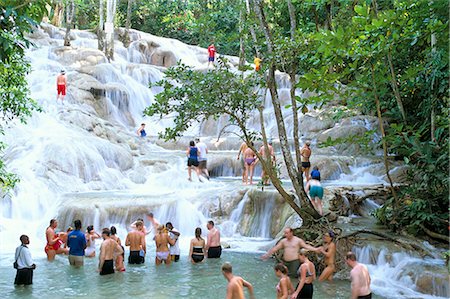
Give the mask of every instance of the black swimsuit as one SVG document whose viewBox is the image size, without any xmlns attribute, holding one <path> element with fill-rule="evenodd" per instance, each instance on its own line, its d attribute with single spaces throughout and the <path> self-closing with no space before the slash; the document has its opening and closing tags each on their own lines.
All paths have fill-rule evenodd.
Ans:
<svg viewBox="0 0 450 299">
<path fill-rule="evenodd" d="M 105 260 L 102 267 L 100 274 L 101 275 L 113 274 L 114 272 L 114 267 L 113 260 Z"/>
<path fill-rule="evenodd" d="M 203 253 L 203 247 L 201 247 L 193 246 L 193 252 L 191 256 L 193 261 L 196 263 L 203 261 L 204 257 L 204 254 L 194 254 L 197 253 Z"/>
<path fill-rule="evenodd" d="M 299 293 L 296 299 L 311 299 L 313 296 L 313 284 L 311 283 L 305 283 Z M 312 276 L 312 274 L 307 267 L 306 277 L 308 277 Z M 297 274 L 300 278 L 300 273 Z M 296 289 L 297 289 L 299 284 L 297 284 Z M 300 267 L 298 271 L 298 272 L 300 272 Z"/>
</svg>

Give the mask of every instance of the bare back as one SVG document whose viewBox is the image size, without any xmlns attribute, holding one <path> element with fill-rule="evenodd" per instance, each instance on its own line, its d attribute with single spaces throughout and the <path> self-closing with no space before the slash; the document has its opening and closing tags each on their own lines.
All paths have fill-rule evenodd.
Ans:
<svg viewBox="0 0 450 299">
<path fill-rule="evenodd" d="M 145 241 L 144 236 L 141 232 L 137 231 L 133 231 L 129 233 L 128 234 L 126 238 L 126 246 L 130 246 L 130 251 L 137 251 L 141 249 L 141 245 L 143 247 L 145 247 Z"/>
<path fill-rule="evenodd" d="M 311 155 L 311 149 L 309 147 L 305 146 L 301 149 L 301 161 L 304 162 L 309 162 L 309 159 Z"/>
<path fill-rule="evenodd" d="M 169 245 L 168 247 L 169 242 L 168 238 L 169 238 L 167 234 L 160 233 L 155 236 L 156 250 L 158 252 L 165 252 L 169 251 Z"/>
<path fill-rule="evenodd" d="M 365 296 L 371 293 L 370 284 L 371 279 L 368 270 L 366 266 L 358 263 L 351 271 L 350 274 L 352 282 L 351 284 L 352 292 L 352 296 Z"/>
<path fill-rule="evenodd" d="M 207 239 L 208 241 L 208 247 L 215 247 L 220 246 L 220 233 L 218 229 L 214 228 L 210 229 L 212 230 L 209 230 Z"/>
<path fill-rule="evenodd" d="M 241 277 L 235 276 L 229 281 L 227 288 L 227 299 L 245 299 L 243 285 L 243 280 Z"/>
<path fill-rule="evenodd" d="M 61 74 L 57 76 L 57 85 L 66 85 L 66 76 Z"/>
</svg>

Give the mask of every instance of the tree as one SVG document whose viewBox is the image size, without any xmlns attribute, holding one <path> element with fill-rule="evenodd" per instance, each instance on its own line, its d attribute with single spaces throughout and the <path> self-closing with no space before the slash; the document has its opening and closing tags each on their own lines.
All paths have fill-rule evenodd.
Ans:
<svg viewBox="0 0 450 299">
<path fill-rule="evenodd" d="M 32 31 L 37 24 L 46 12 L 45 7 L 48 3 L 46 0 L 32 1 L 26 1 L 20 5 L 15 1 L 2 1 L 0 16 L 0 42 L 1 46 L 0 55 L 0 112 L 2 120 L 7 123 L 15 119 L 25 122 L 26 118 L 30 116 L 33 110 L 38 110 L 39 108 L 36 102 L 30 98 L 30 94 L 25 76 L 30 72 L 30 66 L 25 57 L 25 49 L 30 45 L 29 41 L 25 38 L 25 33 Z M 8 172 L 3 161 L 0 158 L 0 185 L 3 192 L 10 190 L 17 182 L 19 178 L 15 175 Z M 7 146 L 3 143 L 0 143 L 0 150 L 2 150 Z M 0 128 L 0 133 L 4 134 L 2 126 Z"/>
<path fill-rule="evenodd" d="M 75 16 L 75 7 L 74 0 L 71 0 L 66 10 L 66 31 L 64 41 L 64 46 L 69 46 L 71 45 L 70 40 L 70 31 L 73 25 L 73 20 Z"/>
</svg>

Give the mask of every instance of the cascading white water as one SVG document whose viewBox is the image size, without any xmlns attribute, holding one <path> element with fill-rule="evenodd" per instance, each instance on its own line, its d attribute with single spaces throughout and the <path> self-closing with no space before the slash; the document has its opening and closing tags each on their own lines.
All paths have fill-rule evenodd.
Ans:
<svg viewBox="0 0 450 299">
<path fill-rule="evenodd" d="M 55 217 L 60 218 L 62 231 L 77 217 L 83 217 L 84 227 L 93 223 L 98 231 L 103 226 L 116 225 L 120 235 L 124 236 L 130 222 L 151 210 L 161 222 L 171 221 L 183 236 L 182 246 L 186 250 L 188 240 L 197 226 L 204 228 L 205 223 L 212 215 L 213 207 L 229 204 L 236 198 L 240 200 L 229 218 L 221 217 L 218 224 L 227 240 L 233 240 L 240 237 L 236 229 L 243 216 L 243 210 L 248 201 L 248 195 L 233 194 L 241 188 L 239 183 L 219 180 L 201 184 L 196 181 L 192 184 L 186 180 L 186 175 L 184 148 L 174 151 L 168 151 L 135 136 L 136 124 L 147 122 L 149 135 L 153 136 L 171 123 L 170 117 L 161 121 L 142 116 L 143 109 L 152 103 L 159 88 L 148 89 L 148 84 L 164 78 L 161 68 L 149 64 L 152 60 L 151 53 L 172 53 L 174 59 L 199 68 L 204 68 L 206 64 L 206 51 L 180 42 L 137 32 L 144 39 L 134 41 L 127 50 L 119 41 L 115 45 L 115 61 L 110 64 L 101 59 L 101 53 L 95 52 L 97 41 L 92 33 L 72 30 L 74 53 L 89 48 L 93 57 L 79 57 L 66 49 L 62 58 L 55 50 L 57 45 L 61 46 L 63 35 L 55 28 L 47 27 L 47 31 L 53 38 L 46 38 L 40 47 L 27 51 L 33 70 L 28 77 L 32 97 L 37 100 L 44 112 L 34 114 L 26 124 L 14 123 L 8 126 L 3 139 L 9 146 L 4 156 L 10 170 L 22 179 L 8 197 L 0 201 L 0 252 L 9 255 L 17 244 L 18 235 L 25 233 L 31 236 L 33 255 L 43 255 L 42 249 L 45 244 L 44 232 L 49 220 Z M 262 238 L 270 238 L 270 223 L 274 202 L 273 198 L 255 206 L 255 214 L 245 235 Z M 335 184 L 383 183 L 379 176 L 368 175 L 368 167 L 351 167 L 351 174 L 340 178 Z M 69 80 L 68 94 L 63 105 L 56 103 L 55 76 L 62 69 L 66 69 Z M 289 83 L 286 75 L 279 74 L 280 94 L 281 101 L 287 101 Z M 408 288 L 408 282 L 397 280 L 398 285 L 376 287 L 375 291 L 384 294 L 385 290 L 395 290 Z M 239 239 L 237 243 L 244 250 L 257 250 L 256 246 L 247 239 Z M 276 136 L 277 128 L 274 118 L 268 118 L 267 131 L 269 136 Z M 260 130 L 257 113 L 249 123 L 249 128 Z M 212 128 L 201 128 L 198 124 L 187 134 L 196 135 Z M 271 104 L 267 96 L 264 115 L 272 115 Z M 374 271 L 384 271 L 385 265 L 378 262 L 372 266 Z M 225 169 L 223 173 L 233 175 L 234 171 Z M 99 59 L 100 63 L 92 63 L 92 59 Z M 288 125 L 288 132 L 292 135 L 292 127 Z M 150 39 L 160 47 L 153 47 Z M 237 166 L 230 162 L 230 168 Z M 219 142 L 227 142 L 225 137 Z M 220 130 L 218 126 L 211 131 Z"/>
</svg>

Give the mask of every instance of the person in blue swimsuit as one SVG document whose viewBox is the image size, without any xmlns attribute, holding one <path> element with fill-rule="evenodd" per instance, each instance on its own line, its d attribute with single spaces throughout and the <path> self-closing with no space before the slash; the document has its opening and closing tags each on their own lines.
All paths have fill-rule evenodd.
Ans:
<svg viewBox="0 0 450 299">
<path fill-rule="evenodd" d="M 146 137 L 147 135 L 145 129 L 145 123 L 142 123 L 140 127 L 137 131 L 137 135 L 140 137 Z"/>
<path fill-rule="evenodd" d="M 188 180 L 192 182 L 192 178 L 191 175 L 192 169 L 197 173 L 197 177 L 199 177 L 199 171 L 198 167 L 199 165 L 198 158 L 200 153 L 198 149 L 195 145 L 195 141 L 190 141 L 189 147 L 187 149 L 186 154 L 188 158 L 187 164 L 188 168 Z"/>
</svg>

